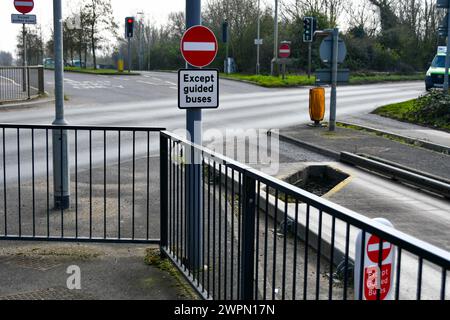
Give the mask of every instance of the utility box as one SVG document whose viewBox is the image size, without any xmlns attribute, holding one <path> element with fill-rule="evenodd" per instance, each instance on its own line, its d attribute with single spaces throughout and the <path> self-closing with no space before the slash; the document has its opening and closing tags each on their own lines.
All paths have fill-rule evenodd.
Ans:
<svg viewBox="0 0 450 320">
<path fill-rule="evenodd" d="M 311 120 L 314 121 L 315 126 L 320 126 L 320 122 L 323 121 L 325 114 L 325 88 L 321 87 L 317 87 L 310 90 L 310 94 L 309 109 Z"/>
</svg>

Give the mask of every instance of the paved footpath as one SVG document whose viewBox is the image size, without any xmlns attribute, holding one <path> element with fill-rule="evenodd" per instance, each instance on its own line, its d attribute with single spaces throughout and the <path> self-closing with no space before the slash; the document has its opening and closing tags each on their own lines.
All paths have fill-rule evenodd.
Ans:
<svg viewBox="0 0 450 320">
<path fill-rule="evenodd" d="M 343 151 L 360 154 L 366 154 L 374 156 L 400 164 L 404 166 L 450 180 L 450 156 L 445 154 L 436 152 L 384 138 L 380 137 L 375 134 L 351 129 L 337 128 L 336 132 L 332 133 L 326 128 L 311 128 L 306 125 L 301 125 L 281 130 L 280 134 L 286 136 L 312 144 L 332 151 L 339 152 Z M 389 131 L 387 127 L 385 129 Z"/>
<path fill-rule="evenodd" d="M 359 114 L 361 115 L 347 116 L 342 119 L 343 121 L 362 126 L 368 127 L 379 130 L 386 131 L 411 138 L 425 141 L 445 146 L 450 147 L 450 133 L 426 127 L 404 122 L 397 121 L 389 118 L 383 117 L 373 114 Z"/>
</svg>

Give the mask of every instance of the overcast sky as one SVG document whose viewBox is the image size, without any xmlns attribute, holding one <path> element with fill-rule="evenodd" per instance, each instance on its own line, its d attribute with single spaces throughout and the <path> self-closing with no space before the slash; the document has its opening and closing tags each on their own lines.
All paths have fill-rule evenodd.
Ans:
<svg viewBox="0 0 450 320">
<path fill-rule="evenodd" d="M 129 15 L 136 15 L 137 12 L 144 12 L 150 19 L 159 23 L 164 23 L 167 19 L 169 13 L 175 11 L 185 11 L 185 0 L 112 0 L 113 10 L 117 19 L 123 19 Z M 0 0 L 0 28 L 1 32 L 0 41 L 0 51 L 5 51 L 14 52 L 16 44 L 16 37 L 23 27 L 19 24 L 11 24 L 11 13 L 18 13 L 14 6 L 14 0 Z M 49 30 L 52 25 L 52 20 L 53 0 L 34 0 L 35 6 L 32 14 L 36 14 L 38 21 L 44 30 Z M 67 15 L 71 9 L 68 4 L 77 1 L 63 0 L 63 16 Z"/>
</svg>

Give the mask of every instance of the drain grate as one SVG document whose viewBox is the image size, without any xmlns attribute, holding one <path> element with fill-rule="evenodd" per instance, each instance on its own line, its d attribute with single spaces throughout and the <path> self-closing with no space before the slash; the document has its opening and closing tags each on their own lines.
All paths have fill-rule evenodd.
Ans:
<svg viewBox="0 0 450 320">
<path fill-rule="evenodd" d="M 80 291 L 74 290 L 70 290 L 66 288 L 62 287 L 56 287 L 54 288 L 50 288 L 38 290 L 30 292 L 14 294 L 10 295 L 0 296 L 0 300 L 92 300 L 95 298 L 87 294 L 81 293 Z"/>
<path fill-rule="evenodd" d="M 61 265 L 61 262 L 56 261 L 52 259 L 40 257 L 20 256 L 16 256 L 8 258 L 4 261 L 0 260 L 0 262 L 3 262 L 8 265 L 14 265 L 19 267 L 41 271 L 47 271 L 55 268 Z"/>
</svg>

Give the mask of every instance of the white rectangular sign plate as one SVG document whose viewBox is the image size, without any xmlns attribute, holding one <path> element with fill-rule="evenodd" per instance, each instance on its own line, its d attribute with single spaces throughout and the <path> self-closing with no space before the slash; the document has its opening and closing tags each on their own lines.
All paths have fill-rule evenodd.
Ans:
<svg viewBox="0 0 450 320">
<path fill-rule="evenodd" d="M 12 14 L 11 17 L 11 22 L 14 24 L 36 24 L 37 22 L 37 20 L 36 15 L 32 15 L 16 14 Z"/>
<path fill-rule="evenodd" d="M 179 69 L 178 86 L 178 105 L 180 109 L 211 109 L 218 108 L 219 104 L 219 71 L 214 69 Z"/>
</svg>

